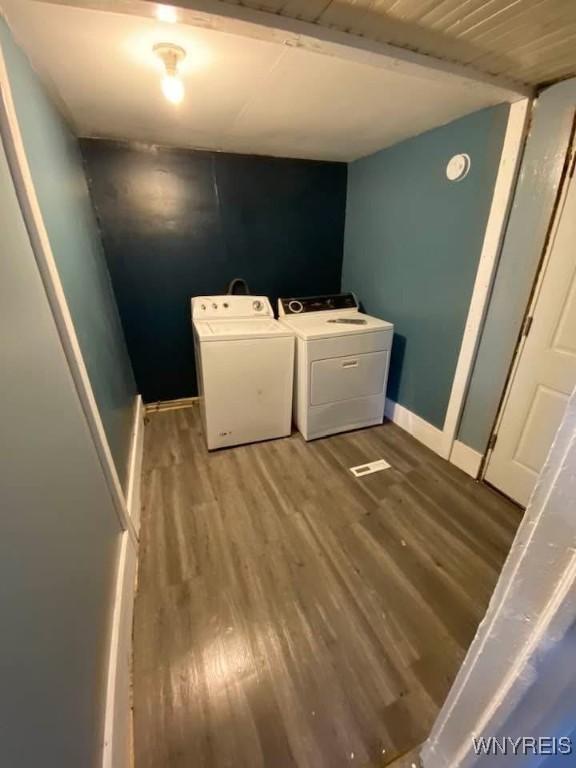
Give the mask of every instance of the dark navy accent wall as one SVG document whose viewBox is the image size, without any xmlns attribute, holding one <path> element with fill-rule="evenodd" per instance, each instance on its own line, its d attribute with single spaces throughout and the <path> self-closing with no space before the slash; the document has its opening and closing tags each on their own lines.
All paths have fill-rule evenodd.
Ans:
<svg viewBox="0 0 576 768">
<path fill-rule="evenodd" d="M 139 391 L 146 402 L 179 398 L 196 394 L 189 298 L 196 295 L 223 293 L 233 277 L 244 277 L 253 293 L 269 296 L 275 308 L 276 298 L 283 295 L 309 295 L 340 291 L 346 195 L 347 169 L 345 164 L 236 155 L 154 147 L 86 138 L 80 142 L 91 191 Z"/>
</svg>

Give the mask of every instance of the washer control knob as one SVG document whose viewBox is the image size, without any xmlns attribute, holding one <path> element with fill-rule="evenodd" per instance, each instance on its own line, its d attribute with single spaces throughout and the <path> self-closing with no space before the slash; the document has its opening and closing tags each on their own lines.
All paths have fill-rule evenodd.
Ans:
<svg viewBox="0 0 576 768">
<path fill-rule="evenodd" d="M 216 310 L 217 308 L 218 310 L 218 306 L 216 302 L 212 303 L 212 308 Z"/>
<path fill-rule="evenodd" d="M 205 311 L 206 310 L 206 306 L 205 304 L 201 304 L 201 310 Z"/>
<path fill-rule="evenodd" d="M 228 307 L 229 309 L 229 304 L 226 302 L 223 303 L 223 308 L 227 309 Z"/>
<path fill-rule="evenodd" d="M 263 307 L 263 305 L 261 301 L 259 300 L 257 300 L 253 302 L 252 306 L 255 311 L 261 311 Z"/>
<path fill-rule="evenodd" d="M 289 310 L 293 313 L 301 313 L 303 310 L 303 303 L 297 300 L 291 300 L 288 305 Z"/>
</svg>

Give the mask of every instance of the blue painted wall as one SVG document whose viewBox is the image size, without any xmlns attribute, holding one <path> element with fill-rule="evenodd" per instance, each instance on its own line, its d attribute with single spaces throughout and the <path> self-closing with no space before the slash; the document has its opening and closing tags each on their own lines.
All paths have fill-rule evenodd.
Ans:
<svg viewBox="0 0 576 768">
<path fill-rule="evenodd" d="M 0 765 L 4 768 L 77 768 L 101 765 L 108 639 L 121 529 L 70 373 L 21 213 L 3 145 L 0 140 L 0 451 Z"/>
<path fill-rule="evenodd" d="M 99 410 L 120 478 L 125 483 L 136 388 L 112 288 L 83 171 L 81 158 L 76 141 L 51 103 L 21 50 L 17 47 L 4 20 L 0 18 L 0 41 L 6 62 L 19 122 L 36 191 L 49 238 Z"/>
<path fill-rule="evenodd" d="M 389 397 L 439 428 L 443 425 L 471 296 L 501 154 L 509 109 L 508 105 L 501 105 L 468 116 L 350 164 L 349 170 L 342 288 L 355 292 L 367 311 L 395 323 L 395 333 L 388 392 Z M 461 182 L 449 182 L 444 172 L 451 156 L 462 151 L 471 155 L 471 171 Z"/>
<path fill-rule="evenodd" d="M 224 293 L 231 278 L 246 278 L 253 293 L 268 295 L 274 304 L 277 297 L 337 292 L 340 288 L 343 244 L 347 170 L 345 164 L 237 155 L 163 148 L 99 140 L 82 140 L 81 145 L 88 171 L 90 187 L 138 386 L 146 402 L 186 397 L 197 393 L 189 301 L 195 295 Z"/>
<path fill-rule="evenodd" d="M 484 452 L 497 412 L 539 262 L 541 257 L 566 154 L 576 106 L 576 78 L 551 87 L 542 93 L 537 100 L 493 289 L 460 426 L 458 439 L 479 452 Z"/>
</svg>

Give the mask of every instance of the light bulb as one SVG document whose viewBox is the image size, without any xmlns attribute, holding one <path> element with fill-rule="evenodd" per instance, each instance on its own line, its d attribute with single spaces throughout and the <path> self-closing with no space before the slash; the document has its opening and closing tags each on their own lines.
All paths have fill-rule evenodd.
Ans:
<svg viewBox="0 0 576 768">
<path fill-rule="evenodd" d="M 158 4 L 156 8 L 156 15 L 159 21 L 166 23 L 175 23 L 178 21 L 177 12 L 175 8 L 171 6 L 162 4 Z"/>
<path fill-rule="evenodd" d="M 158 43 L 153 47 L 153 51 L 163 63 L 164 71 L 164 75 L 162 79 L 162 90 L 164 95 L 167 100 L 176 105 L 181 103 L 184 97 L 184 85 L 179 76 L 178 68 L 180 63 L 186 56 L 186 51 L 179 46 L 169 43 Z"/>
<path fill-rule="evenodd" d="M 183 83 L 177 75 L 173 74 L 166 74 L 162 80 L 162 90 L 164 95 L 167 100 L 174 104 L 180 104 L 184 97 L 184 87 Z"/>
</svg>

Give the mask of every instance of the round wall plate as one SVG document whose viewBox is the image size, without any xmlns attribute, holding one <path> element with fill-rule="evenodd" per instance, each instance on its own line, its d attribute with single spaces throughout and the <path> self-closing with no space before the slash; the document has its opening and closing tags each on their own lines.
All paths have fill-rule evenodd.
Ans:
<svg viewBox="0 0 576 768">
<path fill-rule="evenodd" d="M 451 181 L 459 181 L 466 177 L 470 169 L 471 163 L 470 156 L 464 152 L 453 156 L 448 163 L 446 169 L 446 176 Z"/>
</svg>

